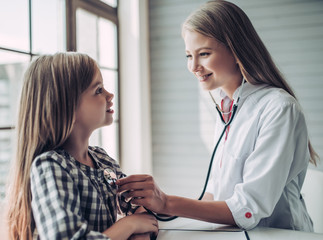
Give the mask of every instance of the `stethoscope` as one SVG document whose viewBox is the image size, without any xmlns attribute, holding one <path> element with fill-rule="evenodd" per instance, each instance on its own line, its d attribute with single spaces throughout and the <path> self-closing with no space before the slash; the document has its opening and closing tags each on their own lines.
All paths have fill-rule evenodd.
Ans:
<svg viewBox="0 0 323 240">
<path fill-rule="evenodd" d="M 211 156 L 207 174 L 204 186 L 201 194 L 198 200 L 202 200 L 203 196 L 204 196 L 209 179 L 212 167 L 215 154 L 220 143 L 228 127 L 229 127 L 233 120 L 236 114 L 238 108 L 238 104 L 240 100 L 241 92 L 243 88 L 243 86 L 246 81 L 243 79 L 240 87 L 239 90 L 237 99 L 233 103 L 231 110 L 228 112 L 224 112 L 218 105 L 210 92 L 209 93 L 215 105 L 215 107 L 217 111 L 224 126 L 223 130 L 213 150 L 213 152 Z M 175 219 L 179 216 L 164 217 L 161 217 L 161 216 L 154 213 L 150 210 L 146 208 L 147 212 L 155 216 L 157 220 L 162 221 L 170 221 Z M 231 115 L 228 121 L 226 122 L 223 116 L 223 115 L 230 114 L 231 112 Z"/>
<path fill-rule="evenodd" d="M 233 103 L 231 110 L 228 112 L 224 112 L 218 105 L 210 92 L 209 93 L 215 105 L 215 107 L 217 111 L 224 126 L 223 130 L 213 150 L 213 152 L 211 156 L 207 174 L 204 186 L 201 194 L 198 200 L 202 200 L 203 196 L 204 196 L 209 179 L 212 167 L 215 154 L 220 143 L 223 137 L 225 132 L 232 122 L 236 114 L 238 107 L 238 102 L 239 104 L 241 93 L 245 82 L 246 82 L 243 78 L 241 85 L 239 89 L 238 96 L 234 102 Z M 148 213 L 149 213 L 156 217 L 157 220 L 162 221 L 170 221 L 175 219 L 179 216 L 163 217 L 161 217 L 161 216 L 144 207 Z M 115 174 L 108 171 L 104 171 L 104 175 L 107 179 L 109 184 L 115 184 L 116 180 L 117 179 Z M 231 113 L 231 115 L 228 121 L 226 122 L 223 116 Z"/>
</svg>

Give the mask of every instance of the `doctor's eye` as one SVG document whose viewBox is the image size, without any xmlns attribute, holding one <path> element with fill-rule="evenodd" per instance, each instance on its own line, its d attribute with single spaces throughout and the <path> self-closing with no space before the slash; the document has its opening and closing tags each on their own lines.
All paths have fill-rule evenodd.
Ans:
<svg viewBox="0 0 323 240">
<path fill-rule="evenodd" d="M 209 56 L 211 54 L 207 52 L 201 52 L 203 53 L 198 54 L 203 57 L 204 56 Z"/>
</svg>

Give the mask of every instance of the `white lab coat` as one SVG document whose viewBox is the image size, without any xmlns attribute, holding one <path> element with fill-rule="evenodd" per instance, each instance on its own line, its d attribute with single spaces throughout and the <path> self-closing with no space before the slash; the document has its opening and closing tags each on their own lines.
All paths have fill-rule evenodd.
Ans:
<svg viewBox="0 0 323 240">
<path fill-rule="evenodd" d="M 296 100 L 282 89 L 274 88 L 263 85 L 253 85 L 245 83 L 242 90 L 238 110 L 232 123 L 226 141 L 224 136 L 220 144 L 213 163 L 212 172 L 206 191 L 214 195 L 214 200 L 221 200 L 226 202 L 233 215 L 236 224 L 243 229 L 250 229 L 257 226 L 261 226 L 309 231 L 313 231 L 313 226 L 300 193 L 304 180 L 309 162 L 308 135 L 305 119 L 300 106 Z M 224 126 L 219 117 L 216 122 L 215 138 L 217 142 Z M 223 91 L 217 90 L 215 98 L 219 104 L 225 95 Z M 238 92 L 238 88 L 232 97 L 236 99 Z"/>
</svg>

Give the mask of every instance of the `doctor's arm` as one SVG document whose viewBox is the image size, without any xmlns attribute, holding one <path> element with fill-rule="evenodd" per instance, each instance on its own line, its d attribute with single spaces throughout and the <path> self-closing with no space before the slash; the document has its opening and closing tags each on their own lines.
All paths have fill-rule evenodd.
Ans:
<svg viewBox="0 0 323 240">
<path fill-rule="evenodd" d="M 154 181 L 153 177 L 149 175 L 131 175 L 131 176 L 117 180 L 119 187 L 118 192 L 130 191 L 127 193 L 133 204 L 141 205 L 154 212 L 167 215 L 172 215 L 200 220 L 215 223 L 235 225 L 235 223 L 232 214 L 225 201 L 217 201 L 203 200 L 203 201 L 165 194 Z M 209 199 L 209 194 L 207 198 Z"/>
</svg>

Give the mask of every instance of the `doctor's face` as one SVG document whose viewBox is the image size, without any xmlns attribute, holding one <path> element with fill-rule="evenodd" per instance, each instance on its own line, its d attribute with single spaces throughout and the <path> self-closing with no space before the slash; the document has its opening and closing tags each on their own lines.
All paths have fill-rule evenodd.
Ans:
<svg viewBox="0 0 323 240">
<path fill-rule="evenodd" d="M 228 94 L 233 94 L 234 90 L 241 84 L 242 76 L 237 63 L 230 49 L 223 44 L 217 41 L 216 39 L 207 37 L 197 32 L 186 30 L 184 33 L 184 40 L 186 49 L 187 61 L 187 67 L 197 78 L 202 86 L 206 90 L 212 90 L 220 87 Z"/>
</svg>

